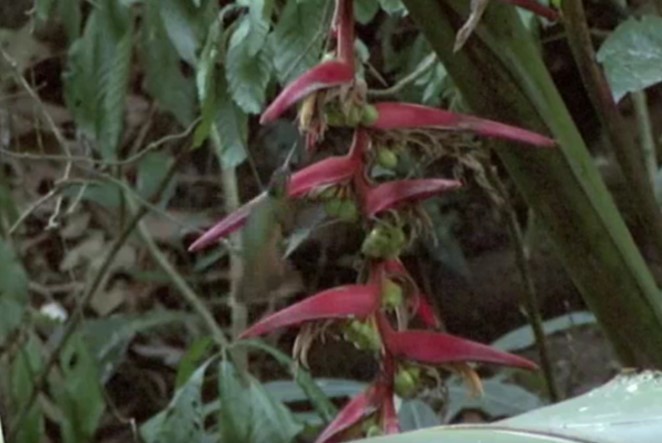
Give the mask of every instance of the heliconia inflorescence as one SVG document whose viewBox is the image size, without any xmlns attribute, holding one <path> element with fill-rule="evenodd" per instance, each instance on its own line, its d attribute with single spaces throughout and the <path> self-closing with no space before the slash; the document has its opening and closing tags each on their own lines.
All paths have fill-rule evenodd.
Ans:
<svg viewBox="0 0 662 443">
<path fill-rule="evenodd" d="M 361 250 L 367 272 L 358 283 L 327 289 L 266 317 L 245 330 L 241 338 L 261 336 L 280 328 L 306 325 L 301 334 L 315 334 L 315 323 L 324 331 L 331 321 L 346 339 L 358 348 L 373 351 L 380 361 L 380 372 L 368 389 L 348 403 L 335 419 L 318 437 L 317 443 L 341 441 L 349 430 L 367 435 L 399 432 L 394 396 L 411 397 L 436 368 L 442 367 L 458 371 L 476 386 L 478 378 L 469 363 L 481 362 L 535 370 L 536 365 L 526 359 L 439 331 L 440 322 L 426 298 L 398 258 L 417 232 L 413 227 L 421 214 L 413 210 L 418 201 L 459 189 L 462 183 L 454 179 L 395 179 L 375 183 L 370 172 L 375 163 L 388 169 L 398 165 L 398 151 L 379 145 L 386 139 L 398 139 L 397 131 L 412 130 L 463 132 L 546 148 L 555 146 L 554 140 L 537 133 L 493 121 L 414 104 L 389 102 L 368 103 L 355 70 L 353 0 L 337 0 L 331 32 L 336 44 L 334 58 L 322 62 L 285 87 L 261 116 L 261 123 L 270 122 L 280 117 L 297 102 L 304 101 L 300 114 L 300 126 L 311 150 L 323 139 L 324 132 L 335 126 L 354 127 L 353 140 L 345 155 L 329 157 L 293 173 L 287 186 L 288 197 L 295 199 L 319 199 L 321 194 L 342 195 L 345 202 L 355 209 L 345 220 L 360 223 L 367 229 Z M 216 224 L 191 245 L 190 250 L 199 250 L 214 244 L 243 226 L 255 205 L 263 198 L 263 193 Z M 551 19 L 557 18 L 555 12 L 530 0 L 514 0 L 510 2 Z M 408 321 L 416 317 L 426 329 L 409 330 Z M 329 215 L 342 218 L 339 204 L 327 206 Z M 307 336 L 301 342 L 310 343 Z"/>
</svg>

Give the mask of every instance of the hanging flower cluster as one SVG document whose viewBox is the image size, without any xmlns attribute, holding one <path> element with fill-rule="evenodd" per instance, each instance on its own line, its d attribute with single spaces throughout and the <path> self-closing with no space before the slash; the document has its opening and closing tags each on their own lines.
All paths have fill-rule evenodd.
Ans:
<svg viewBox="0 0 662 443">
<path fill-rule="evenodd" d="M 535 370 L 533 362 L 477 343 L 436 331 L 440 324 L 431 307 L 398 257 L 422 226 L 422 212 L 416 210 L 416 202 L 458 189 L 462 183 L 451 179 L 403 179 L 378 182 L 369 173 L 375 165 L 393 169 L 406 143 L 382 145 L 383 140 L 397 140 L 399 130 L 460 131 L 543 147 L 552 147 L 555 141 L 536 133 L 492 121 L 413 104 L 385 102 L 371 104 L 366 102 L 365 83 L 358 79 L 355 67 L 353 0 L 337 0 L 331 31 L 336 43 L 333 59 L 324 61 L 288 85 L 263 113 L 261 123 L 274 121 L 297 102 L 303 101 L 299 114 L 300 125 L 310 151 L 322 143 L 325 131 L 337 126 L 354 128 L 353 142 L 345 155 L 329 157 L 293 173 L 287 185 L 288 198 L 324 200 L 328 215 L 347 221 L 361 222 L 367 233 L 361 247 L 366 270 L 359 283 L 328 289 L 266 317 L 253 325 L 242 334 L 242 338 L 256 337 L 284 327 L 303 326 L 295 344 L 295 353 L 305 361 L 307 350 L 315 337 L 331 328 L 360 349 L 373 351 L 379 358 L 381 371 L 367 390 L 349 402 L 318 438 L 317 443 L 341 441 L 349 435 L 398 432 L 397 413 L 393 402 L 394 394 L 407 398 L 415 394 L 426 380 L 436 376 L 436 369 L 440 367 L 460 372 L 479 390 L 480 383 L 469 362 L 483 362 Z M 243 226 L 262 196 L 258 196 L 222 220 L 194 242 L 189 249 L 199 250 L 215 243 Z M 408 322 L 415 317 L 428 329 L 408 330 Z M 517 0 L 518 4 L 530 2 Z"/>
</svg>

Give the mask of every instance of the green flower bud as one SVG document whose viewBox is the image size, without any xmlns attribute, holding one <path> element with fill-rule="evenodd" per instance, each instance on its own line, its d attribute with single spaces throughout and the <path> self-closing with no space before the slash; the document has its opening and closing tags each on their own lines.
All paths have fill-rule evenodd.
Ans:
<svg viewBox="0 0 662 443">
<path fill-rule="evenodd" d="M 406 243 L 406 238 L 404 232 L 400 227 L 385 225 L 379 225 L 372 230 L 365 239 L 361 249 L 362 253 L 369 257 L 376 258 L 388 258 L 397 257 Z"/>
<path fill-rule="evenodd" d="M 343 199 L 337 198 L 333 198 L 328 200 L 324 203 L 324 207 L 326 212 L 329 216 L 336 217 L 338 216 L 340 212 L 343 205 Z"/>
<path fill-rule="evenodd" d="M 386 169 L 392 170 L 396 168 L 398 164 L 398 158 L 397 154 L 393 151 L 387 148 L 382 148 L 377 149 L 377 163 L 381 166 Z"/>
<path fill-rule="evenodd" d="M 362 110 L 361 121 L 360 123 L 365 126 L 370 126 L 376 122 L 379 117 L 379 114 L 377 110 L 374 105 L 366 104 Z"/>
<path fill-rule="evenodd" d="M 348 115 L 347 113 L 346 119 L 347 125 L 351 127 L 357 127 L 362 121 L 363 109 L 357 106 L 352 106 L 349 110 Z"/>
<path fill-rule="evenodd" d="M 415 367 L 405 368 L 407 367 L 400 367 L 394 379 L 394 390 L 397 395 L 405 399 L 412 398 L 419 391 L 418 385 L 420 381 L 420 370 Z"/>
<path fill-rule="evenodd" d="M 389 279 L 384 282 L 382 289 L 381 294 L 382 305 L 387 308 L 396 308 L 402 305 L 404 300 L 403 291 L 402 287 L 397 283 Z"/>
<path fill-rule="evenodd" d="M 359 212 L 355 202 L 351 199 L 345 199 L 340 206 L 337 214 L 338 218 L 344 221 L 349 222 L 353 222 L 358 220 L 359 216 Z"/>
</svg>

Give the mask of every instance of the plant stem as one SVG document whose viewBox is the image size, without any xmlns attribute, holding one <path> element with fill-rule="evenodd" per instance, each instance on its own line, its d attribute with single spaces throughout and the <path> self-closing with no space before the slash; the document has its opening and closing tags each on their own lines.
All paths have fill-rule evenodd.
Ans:
<svg viewBox="0 0 662 443">
<path fill-rule="evenodd" d="M 554 375 L 552 362 L 550 357 L 536 290 L 529 260 L 527 256 L 525 241 L 515 210 L 511 204 L 508 192 L 503 183 L 491 166 L 487 164 L 484 168 L 490 181 L 502 199 L 502 208 L 506 217 L 508 231 L 512 241 L 517 265 L 524 288 L 524 293 L 522 299 L 522 304 L 526 312 L 527 318 L 534 334 L 535 339 L 549 400 L 553 403 L 560 401 L 560 397 Z"/>
<path fill-rule="evenodd" d="M 649 178 L 640 172 L 645 169 L 644 157 L 636 144 L 632 133 L 619 111 L 613 98 L 606 77 L 597 62 L 588 27 L 582 0 L 564 0 L 562 4 L 567 38 L 583 82 L 595 110 L 607 135 L 614 153 L 629 186 L 629 195 L 638 211 L 641 227 L 646 230 L 657 251 L 658 258 L 662 258 L 662 219 Z"/>
<path fill-rule="evenodd" d="M 496 152 L 552 242 L 558 255 L 583 298 L 598 320 L 623 364 L 632 367 L 662 367 L 662 304 L 659 290 L 610 195 L 541 57 L 539 48 L 528 30 L 524 28 L 514 8 L 501 2 L 491 2 L 480 25 L 461 51 L 452 53 L 456 29 L 464 22 L 469 6 L 465 0 L 402 0 L 411 16 L 440 58 L 468 106 L 482 116 L 508 122 L 514 122 L 531 129 L 551 132 L 559 145 L 554 149 L 532 149 L 505 143 L 497 144 Z"/>
<path fill-rule="evenodd" d="M 238 293 L 239 283 L 242 272 L 242 263 L 241 258 L 237 253 L 236 248 L 232 248 L 229 252 L 230 256 L 230 297 L 229 295 L 231 314 L 231 334 L 233 339 L 237 338 L 246 328 L 248 323 L 248 316 L 246 303 L 238 299 Z M 225 209 L 227 214 L 231 213 L 238 208 L 240 204 L 236 172 L 236 168 L 224 168 L 222 162 L 220 155 L 218 157 L 222 170 L 222 184 L 225 201 Z M 233 359 L 240 373 L 244 373 L 248 366 L 246 350 L 240 348 L 233 351 Z M 211 131 L 211 139 L 215 149 L 215 152 L 220 153 L 223 151 L 220 136 L 215 126 Z M 240 238 L 240 233 L 235 233 L 230 236 L 230 242 L 235 245 L 239 244 Z"/>
<path fill-rule="evenodd" d="M 21 428 L 38 395 L 45 386 L 51 369 L 57 361 L 59 355 L 73 335 L 83 318 L 83 312 L 99 289 L 113 263 L 116 256 L 142 218 L 148 211 L 147 206 L 141 206 L 127 224 L 124 229 L 116 239 L 104 259 L 98 271 L 77 304 L 59 340 L 50 354 L 41 372 L 36 376 L 30 393 L 27 400 L 18 412 L 15 419 L 9 429 L 7 437 L 8 441 L 14 441 L 14 437 Z M 155 200 L 158 200 L 171 180 L 184 156 L 180 155 L 173 163 L 160 184 L 155 195 Z"/>
<path fill-rule="evenodd" d="M 432 68 L 437 61 L 437 59 L 434 54 L 429 54 L 419 65 L 416 70 L 413 71 L 389 88 L 383 89 L 369 89 L 367 92 L 367 96 L 375 98 L 379 98 L 395 96 L 397 94 L 403 89 L 414 82 L 423 75 L 431 68 Z"/>
<path fill-rule="evenodd" d="M 152 257 L 161 268 L 168 276 L 185 300 L 202 319 L 210 334 L 220 347 L 228 347 L 228 341 L 223 332 L 215 320 L 212 314 L 202 300 L 188 284 L 159 248 L 155 242 L 151 234 L 147 229 L 141 220 L 137 226 L 139 233 Z M 134 216 L 138 211 L 136 203 L 128 192 L 124 193 L 130 213 Z"/>
<path fill-rule="evenodd" d="M 656 146 L 647 103 L 646 92 L 642 90 L 630 94 L 634 104 L 635 113 L 637 121 L 641 148 L 644 158 L 646 169 L 651 185 L 654 190 L 654 183 L 657 170 L 657 159 Z"/>
</svg>

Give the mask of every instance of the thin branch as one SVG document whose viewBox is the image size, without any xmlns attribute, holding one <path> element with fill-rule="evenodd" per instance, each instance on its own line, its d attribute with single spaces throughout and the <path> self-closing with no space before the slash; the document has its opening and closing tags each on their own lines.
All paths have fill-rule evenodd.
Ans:
<svg viewBox="0 0 662 443">
<path fill-rule="evenodd" d="M 646 92 L 642 91 L 634 92 L 630 94 L 633 101 L 642 153 L 644 157 L 644 161 L 651 185 L 653 188 L 657 169 L 657 157 L 655 140 L 647 103 Z"/>
<path fill-rule="evenodd" d="M 488 164 L 484 166 L 487 177 L 501 199 L 500 206 L 506 218 L 508 232 L 512 242 L 517 265 L 524 288 L 524 295 L 522 299 L 522 303 L 535 338 L 548 395 L 551 402 L 558 402 L 560 398 L 556 381 L 554 377 L 553 368 L 546 340 L 537 294 L 529 260 L 527 256 L 526 245 L 516 212 L 511 203 L 508 191 L 492 166 Z"/>
<path fill-rule="evenodd" d="M 84 311 L 99 289 L 107 273 L 111 268 L 116 256 L 141 219 L 148 211 L 148 207 L 142 206 L 136 212 L 124 229 L 117 238 L 106 255 L 102 264 L 85 292 L 81 297 L 62 334 L 61 338 L 57 343 L 45 363 L 41 372 L 35 377 L 32 389 L 26 401 L 18 412 L 8 432 L 7 441 L 13 441 L 17 433 L 22 427 L 28 414 L 39 394 L 45 387 L 50 371 L 57 361 L 60 353 L 73 335 L 83 318 Z M 172 165 L 159 185 L 156 195 L 155 201 L 161 196 L 177 169 L 184 156 L 180 155 Z"/>
<path fill-rule="evenodd" d="M 166 257 L 156 244 L 151 234 L 142 221 L 138 221 L 138 231 L 150 254 L 159 266 L 168 276 L 185 300 L 202 319 L 209 332 L 216 342 L 222 347 L 228 346 L 228 340 L 211 313 L 202 300 L 188 284 L 182 276 Z M 129 208 L 130 213 L 137 214 L 136 203 L 133 199 L 132 195 L 126 192 L 126 198 Z"/>
</svg>

